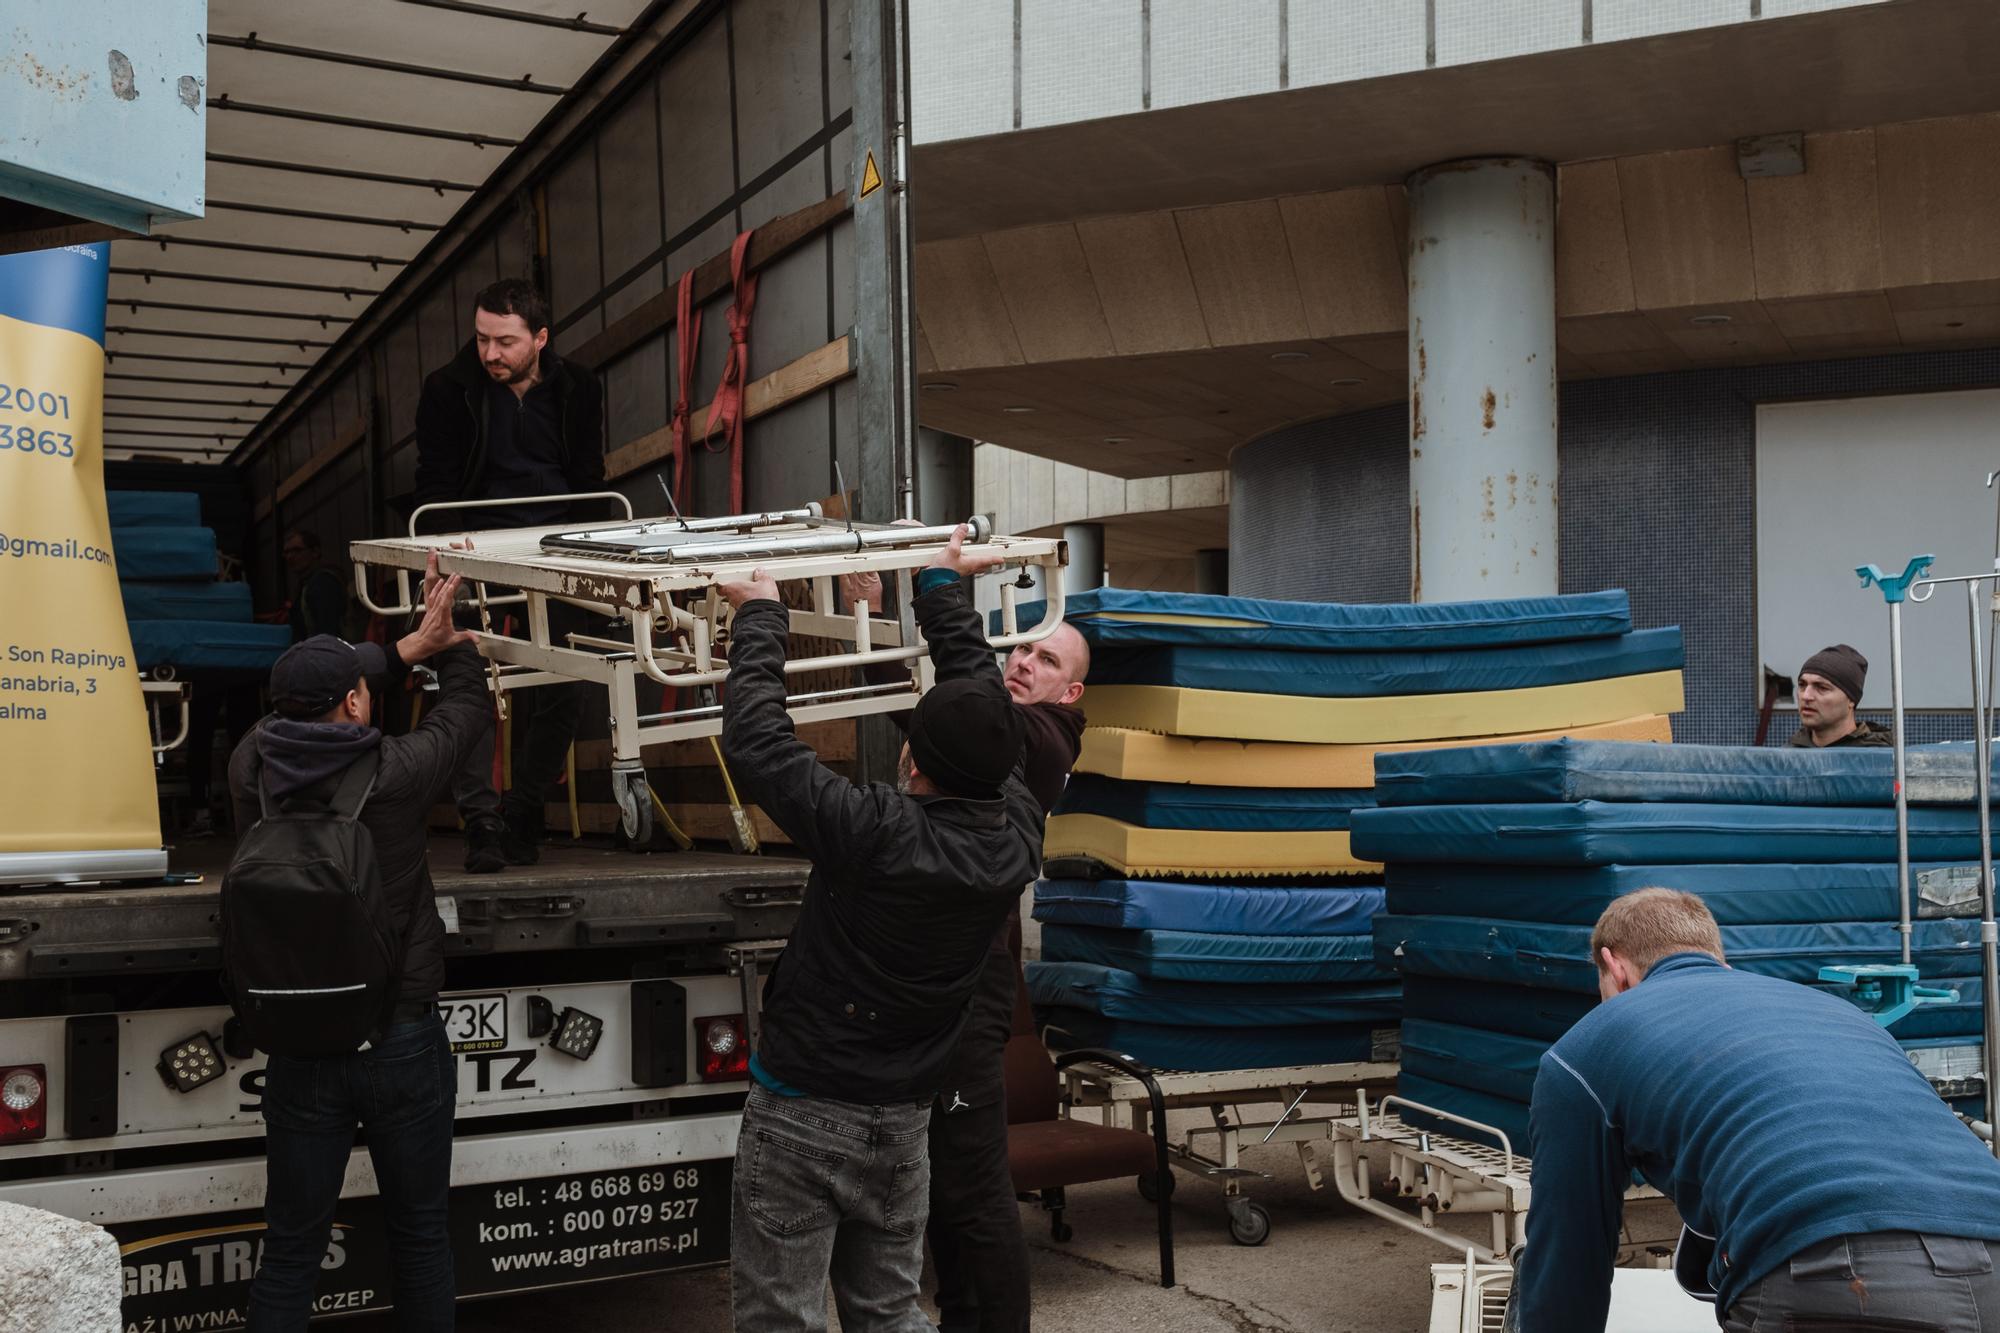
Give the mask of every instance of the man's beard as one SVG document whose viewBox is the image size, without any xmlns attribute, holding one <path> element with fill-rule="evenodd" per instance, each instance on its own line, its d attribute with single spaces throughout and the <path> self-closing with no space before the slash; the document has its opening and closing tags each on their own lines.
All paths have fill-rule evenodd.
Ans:
<svg viewBox="0 0 2000 1333">
<path fill-rule="evenodd" d="M 915 773 L 914 762 L 909 752 L 906 748 L 899 757 L 897 775 L 896 790 L 903 795 L 909 795 L 911 783 Z"/>
<path fill-rule="evenodd" d="M 532 357 L 517 367 L 504 362 L 494 363 L 487 363 L 488 373 L 496 382 L 505 385 L 513 385 L 530 378 L 536 368 L 536 360 Z"/>
</svg>

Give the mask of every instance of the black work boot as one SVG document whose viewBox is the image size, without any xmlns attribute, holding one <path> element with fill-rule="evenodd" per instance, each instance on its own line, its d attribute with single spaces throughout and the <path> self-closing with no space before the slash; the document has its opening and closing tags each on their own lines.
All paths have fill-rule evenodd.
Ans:
<svg viewBox="0 0 2000 1333">
<path fill-rule="evenodd" d="M 533 865 L 539 862 L 539 845 L 544 831 L 541 823 L 510 812 L 500 833 L 499 848 L 508 865 Z"/>
<path fill-rule="evenodd" d="M 465 870 L 470 873 L 493 873 L 503 870 L 509 862 L 504 850 L 505 826 L 499 822 L 482 820 L 468 825 L 465 838 Z"/>
</svg>

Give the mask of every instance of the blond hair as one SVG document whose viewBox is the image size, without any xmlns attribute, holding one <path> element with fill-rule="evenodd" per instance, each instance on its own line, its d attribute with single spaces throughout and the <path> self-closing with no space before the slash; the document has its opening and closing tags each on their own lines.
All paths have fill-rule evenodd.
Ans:
<svg viewBox="0 0 2000 1333">
<path fill-rule="evenodd" d="M 1602 968 L 1602 950 L 1607 947 L 1643 973 L 1663 958 L 1678 952 L 1699 952 L 1723 959 L 1723 947 L 1718 925 L 1703 900 L 1693 893 L 1661 887 L 1647 887 L 1615 899 L 1600 916 L 1590 938 L 1591 961 Z"/>
</svg>

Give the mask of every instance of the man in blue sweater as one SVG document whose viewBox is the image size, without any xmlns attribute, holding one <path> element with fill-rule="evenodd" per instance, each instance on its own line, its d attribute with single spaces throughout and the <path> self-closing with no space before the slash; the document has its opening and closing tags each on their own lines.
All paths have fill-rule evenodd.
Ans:
<svg viewBox="0 0 2000 1333">
<path fill-rule="evenodd" d="M 1945 1106 L 1888 1034 L 1848 1002 L 1806 986 L 1729 969 L 1715 921 L 1699 897 L 1651 887 L 1615 901 L 1599 919 L 1591 943 L 1604 1002 L 1543 1055 L 1534 1089 L 1531 1126 L 1534 1196 L 1513 1295 L 1522 1333 L 1602 1333 L 1625 1191 L 1635 1169 L 1674 1202 L 1688 1228 L 1716 1246 L 1707 1271 L 1724 1329 L 2000 1330 L 2000 1162 Z"/>
</svg>

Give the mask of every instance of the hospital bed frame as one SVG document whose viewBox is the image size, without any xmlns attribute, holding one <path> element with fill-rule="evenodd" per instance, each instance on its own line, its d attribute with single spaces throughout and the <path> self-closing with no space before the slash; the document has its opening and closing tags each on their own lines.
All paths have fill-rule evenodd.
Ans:
<svg viewBox="0 0 2000 1333">
<path fill-rule="evenodd" d="M 816 503 L 794 510 L 694 519 L 634 519 L 629 499 L 617 492 L 424 505 L 411 515 L 409 536 L 353 542 L 350 549 L 360 601 L 375 613 L 395 617 L 416 610 L 414 584 L 435 549 L 441 574 L 464 576 L 461 598 L 479 614 L 475 634 L 501 708 L 511 690 L 564 681 L 587 681 L 609 692 L 613 788 L 625 836 L 637 845 L 650 841 L 654 804 L 641 759 L 645 745 L 720 734 L 723 716 L 714 691 L 727 677 L 727 641 L 731 610 L 718 587 L 762 569 L 778 582 L 808 582 L 812 604 L 790 612 L 792 633 L 836 640 L 838 651 L 786 661 L 786 675 L 905 661 L 915 662 L 915 682 L 856 686 L 791 695 L 786 707 L 798 723 L 910 709 L 931 682 L 931 668 L 911 612 L 914 577 L 947 544 L 953 528 L 872 525 L 827 518 Z M 1066 546 L 1060 539 L 996 536 L 985 517 L 973 518 L 965 553 L 996 556 L 1020 578 L 999 580 L 1002 632 L 991 641 L 999 651 L 1046 637 L 1062 623 Z M 417 536 L 420 520 L 499 506 L 606 499 L 624 506 L 623 521 Z M 898 619 L 838 610 L 834 590 L 838 575 L 874 571 L 897 590 Z M 552 636 L 547 611 L 552 600 L 577 606 L 612 620 L 609 633 Z M 1039 568 L 1044 606 L 1040 621 L 1024 629 L 1017 621 L 1018 589 L 1031 586 L 1030 568 Z M 641 677 L 694 697 L 669 699 L 665 712 L 641 713 L 636 690 Z M 393 604 L 377 605 L 368 578 L 376 568 L 394 573 Z M 494 611 L 521 607 L 524 636 L 498 633 Z M 472 549 L 453 549 L 449 542 L 466 537 Z"/>
</svg>

